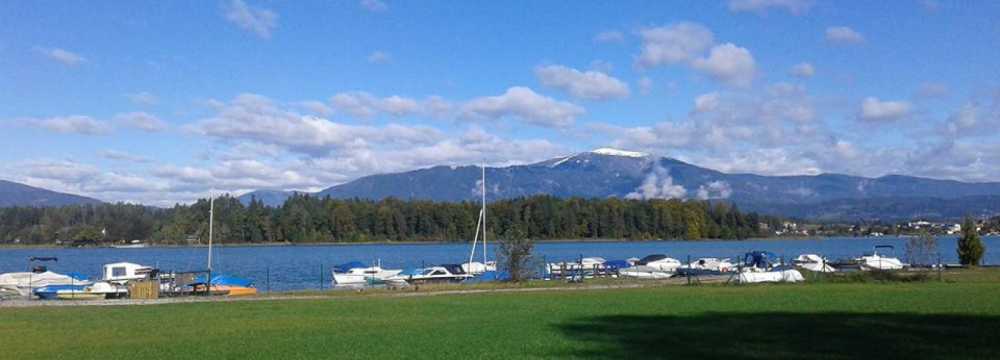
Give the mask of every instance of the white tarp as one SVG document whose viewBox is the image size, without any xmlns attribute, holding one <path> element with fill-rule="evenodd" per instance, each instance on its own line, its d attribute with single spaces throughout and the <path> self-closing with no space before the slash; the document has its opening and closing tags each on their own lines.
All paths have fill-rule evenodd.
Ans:
<svg viewBox="0 0 1000 360">
<path fill-rule="evenodd" d="M 792 283 L 804 281 L 804 278 L 800 272 L 794 269 L 792 270 L 761 272 L 744 272 L 739 275 L 739 283 L 755 283 L 772 282 L 776 283 L 781 282 L 790 282 Z"/>
</svg>

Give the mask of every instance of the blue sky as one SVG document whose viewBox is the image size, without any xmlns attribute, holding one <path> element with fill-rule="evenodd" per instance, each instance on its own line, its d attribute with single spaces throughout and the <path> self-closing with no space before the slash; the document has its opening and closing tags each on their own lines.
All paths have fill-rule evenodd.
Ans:
<svg viewBox="0 0 1000 360">
<path fill-rule="evenodd" d="M 669 156 L 725 171 L 783 175 L 834 172 L 868 176 L 904 174 L 971 181 L 1000 181 L 1000 45 L 1000 2 L 744 0 L 660 2 L 287 1 L 236 1 L 106 2 L 0 2 L 0 156 L 3 179 L 110 200 L 166 205 L 220 192 L 241 192 L 261 188 L 315 190 L 366 175 L 446 164 L 510 164 L 530 162 L 606 146 Z"/>
</svg>

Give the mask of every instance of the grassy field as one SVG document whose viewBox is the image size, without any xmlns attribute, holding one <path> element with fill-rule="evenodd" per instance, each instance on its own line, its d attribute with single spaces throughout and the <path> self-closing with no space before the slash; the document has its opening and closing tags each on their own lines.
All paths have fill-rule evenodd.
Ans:
<svg viewBox="0 0 1000 360">
<path fill-rule="evenodd" d="M 1000 345 L 994 338 L 1000 331 L 1000 284 L 996 270 L 949 274 L 944 282 L 872 283 L 818 283 L 802 285 L 728 286 L 670 286 L 636 289 L 519 292 L 415 297 L 371 296 L 336 296 L 319 300 L 260 301 L 115 307 L 0 308 L 0 359 L 62 358 L 87 359 L 127 358 L 132 359 L 221 358 L 241 359 L 358 358 L 680 358 L 692 356 L 758 359 L 773 358 L 821 358 L 842 359 L 864 357 L 913 358 L 997 358 Z"/>
</svg>

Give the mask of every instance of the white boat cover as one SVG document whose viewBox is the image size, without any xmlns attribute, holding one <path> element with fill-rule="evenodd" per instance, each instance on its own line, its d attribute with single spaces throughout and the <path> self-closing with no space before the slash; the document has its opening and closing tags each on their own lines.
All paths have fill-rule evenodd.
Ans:
<svg viewBox="0 0 1000 360">
<path fill-rule="evenodd" d="M 810 271 L 828 273 L 836 272 L 836 268 L 833 267 L 826 263 L 824 259 L 818 255 L 814 254 L 803 254 L 794 260 L 794 263 L 800 268 Z"/>
<path fill-rule="evenodd" d="M 641 279 L 663 279 L 670 278 L 674 274 L 673 272 L 665 271 L 655 267 L 645 266 L 635 266 L 619 270 L 619 276 Z"/>
<path fill-rule="evenodd" d="M 739 283 L 757 283 L 772 282 L 776 283 L 783 282 L 788 282 L 792 283 L 804 281 L 804 278 L 798 270 L 790 269 L 792 270 L 760 272 L 744 272 L 739 274 Z"/>
<path fill-rule="evenodd" d="M 0 274 L 0 287 L 8 289 L 16 289 L 22 296 L 26 296 L 29 292 L 29 288 L 33 289 L 53 285 L 88 285 L 92 283 L 89 281 L 75 279 L 69 276 L 49 271 L 39 273 L 19 272 Z"/>
</svg>

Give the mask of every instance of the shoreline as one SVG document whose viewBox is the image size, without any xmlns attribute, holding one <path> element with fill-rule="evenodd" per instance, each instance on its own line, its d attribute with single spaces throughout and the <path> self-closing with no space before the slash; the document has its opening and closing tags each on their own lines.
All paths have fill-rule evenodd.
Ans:
<svg viewBox="0 0 1000 360">
<path fill-rule="evenodd" d="M 914 235 L 902 235 L 870 237 L 836 236 L 824 236 L 763 237 L 759 237 L 743 239 L 698 239 L 694 240 L 682 239 L 601 239 L 588 238 L 582 239 L 557 239 L 537 240 L 534 244 L 593 243 L 630 243 L 653 242 L 703 242 L 708 241 L 731 242 L 760 241 L 795 241 L 824 240 L 833 238 L 862 239 L 878 239 L 882 238 L 889 239 L 912 237 Z M 256 243 L 242 243 L 236 244 L 228 243 L 214 244 L 213 247 L 235 248 L 244 247 L 259 247 L 334 246 L 409 245 L 466 245 L 468 241 L 367 241 L 365 242 L 320 242 L 300 243 L 278 242 Z M 78 248 L 51 244 L 25 245 L 17 244 L 0 244 L 0 249 L 115 249 L 110 246 L 82 247 Z M 118 250 L 134 250 L 156 248 L 201 248 L 209 246 L 205 244 L 155 244 L 140 248 L 122 248 Z M 942 238 L 954 237 L 952 235 L 936 236 Z"/>
</svg>

